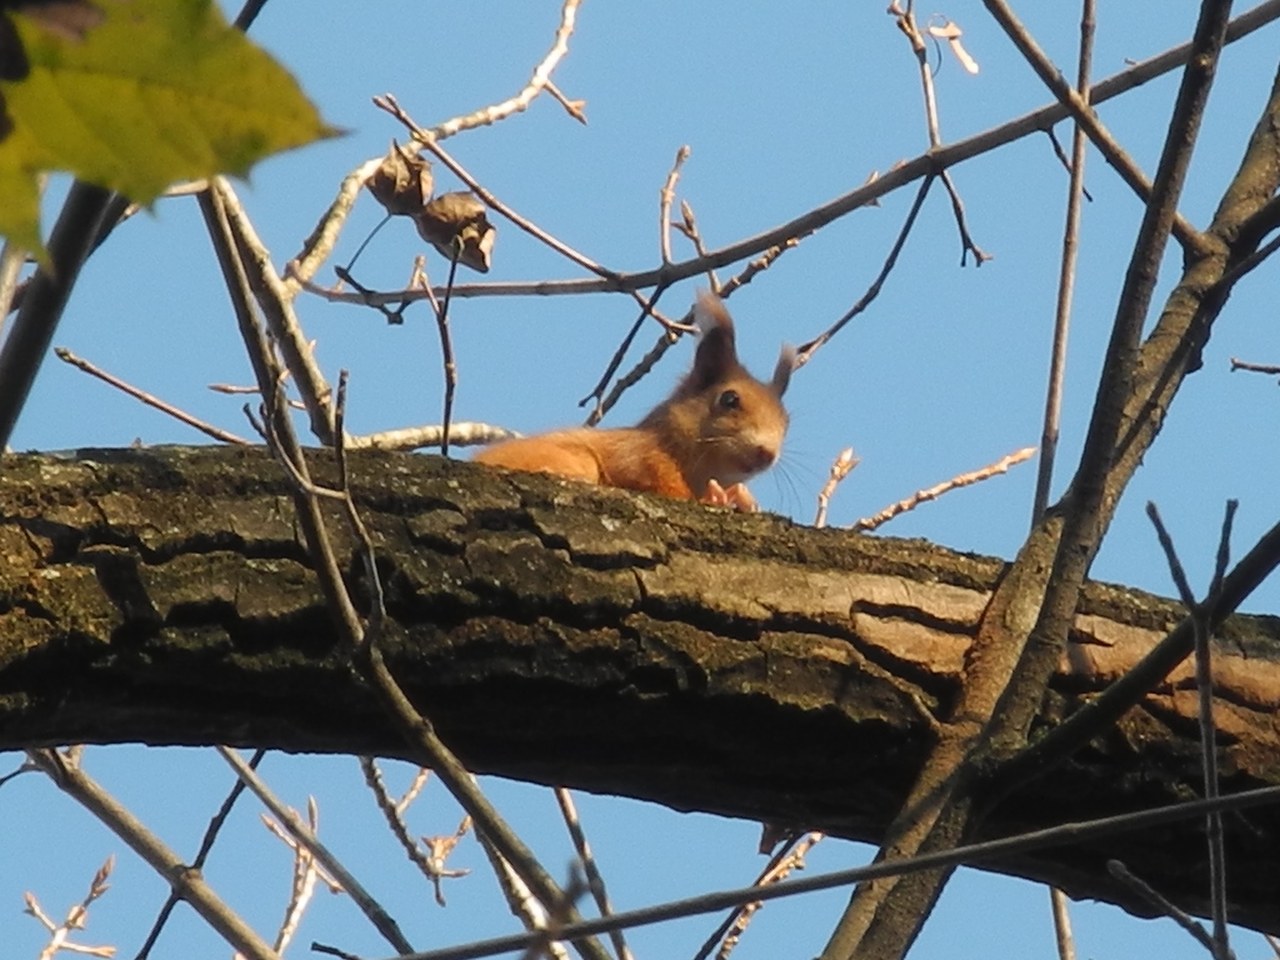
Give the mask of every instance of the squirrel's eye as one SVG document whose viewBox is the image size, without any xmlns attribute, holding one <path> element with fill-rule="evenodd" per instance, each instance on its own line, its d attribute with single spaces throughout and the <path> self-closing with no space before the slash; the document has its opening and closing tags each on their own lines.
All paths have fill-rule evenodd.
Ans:
<svg viewBox="0 0 1280 960">
<path fill-rule="evenodd" d="M 722 409 L 729 410 L 735 410 L 741 407 L 741 398 L 737 391 L 730 389 L 722 392 L 719 397 L 717 402 Z"/>
</svg>

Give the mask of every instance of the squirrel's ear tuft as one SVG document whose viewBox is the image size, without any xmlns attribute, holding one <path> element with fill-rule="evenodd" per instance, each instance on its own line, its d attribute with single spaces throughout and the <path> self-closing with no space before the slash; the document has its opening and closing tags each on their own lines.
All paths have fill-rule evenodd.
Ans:
<svg viewBox="0 0 1280 960">
<path fill-rule="evenodd" d="M 772 390 L 779 399 L 783 396 L 789 384 L 791 375 L 796 366 L 797 352 L 795 348 L 789 344 L 783 344 L 770 384 Z"/>
<path fill-rule="evenodd" d="M 738 367 L 733 322 L 719 297 L 707 290 L 699 290 L 694 308 L 694 319 L 699 331 L 699 342 L 690 379 L 701 388 L 724 380 Z"/>
</svg>

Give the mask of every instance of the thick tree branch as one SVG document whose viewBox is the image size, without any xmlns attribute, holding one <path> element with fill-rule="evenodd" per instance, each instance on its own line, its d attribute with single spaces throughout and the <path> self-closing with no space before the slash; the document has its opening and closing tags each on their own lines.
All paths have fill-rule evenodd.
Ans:
<svg viewBox="0 0 1280 960">
<path fill-rule="evenodd" d="M 520 479 L 439 458 L 352 453 L 355 492 L 375 544 L 387 596 L 386 656 L 410 696 L 435 719 L 441 736 L 477 771 L 651 799 L 675 807 L 812 827 L 842 836 L 879 841 L 928 753 L 934 720 L 956 696 L 976 627 L 1008 567 L 998 560 L 962 556 L 926 545 L 799 527 L 769 516 L 743 516 L 535 477 Z M 7 455 L 0 483 L 0 748 L 69 742 L 228 743 L 292 750 L 404 755 L 405 747 L 334 630 L 294 522 L 288 489 L 276 466 L 257 448 L 97 452 L 81 460 Z M 1177 800 L 1199 780 L 1193 677 L 1185 665 L 1076 756 L 993 811 L 978 834 L 989 837 Z M 1214 652 L 1225 792 L 1280 782 L 1273 705 L 1280 697 L 1280 632 L 1274 622 L 1231 617 Z M 1178 603 L 1094 583 L 1087 587 L 1040 722 L 1048 728 L 1125 671 L 1182 619 Z M 1193 913 L 1205 905 L 1201 872 L 1181 854 L 1198 829 L 1189 825 L 1024 856 L 998 868 L 1145 910 L 1104 868 L 1118 856 Z M 1280 810 L 1264 809 L 1227 821 L 1233 920 L 1277 932 L 1271 837 L 1280 832 Z M 334 545 L 344 574 L 359 596 L 363 569 L 355 543 L 339 532 Z M 316 454 L 312 475 L 331 479 L 328 455 Z"/>
</svg>

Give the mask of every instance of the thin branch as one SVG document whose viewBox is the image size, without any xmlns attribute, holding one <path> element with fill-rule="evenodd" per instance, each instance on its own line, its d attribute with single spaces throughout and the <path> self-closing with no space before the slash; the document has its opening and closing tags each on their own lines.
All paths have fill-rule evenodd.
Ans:
<svg viewBox="0 0 1280 960">
<path fill-rule="evenodd" d="M 345 890 L 382 936 L 392 947 L 403 953 L 410 953 L 413 949 L 400 930 L 398 924 L 331 852 L 318 839 L 315 834 L 296 812 L 280 801 L 257 772 L 242 759 L 237 751 L 220 745 L 217 750 L 244 783 L 288 830 L 292 836 L 314 856 Z"/>
<path fill-rule="evenodd" d="M 852 307 L 824 332 L 797 349 L 796 368 L 801 367 L 812 359 L 813 355 L 851 320 L 866 309 L 878 296 L 887 278 L 894 268 L 926 198 L 934 179 L 931 175 L 925 178 L 920 185 L 906 218 L 878 274 L 866 291 Z"/>
<path fill-rule="evenodd" d="M 251 445 L 251 441 L 207 423 L 103 370 L 90 362 L 79 357 L 64 347 L 55 347 L 54 352 L 59 359 L 97 378 L 145 404 L 166 414 L 218 441 L 238 445 Z"/>
<path fill-rule="evenodd" d="M 1074 289 L 1084 181 L 1086 133 L 1077 122 L 1073 127 L 1072 157 L 1068 165 L 1069 173 L 1068 200 L 1062 247 L 1054 327 L 1041 440 L 1037 482 L 1033 502 L 1032 525 L 1038 524 L 1047 508 L 1060 430 L 1063 385 L 1065 378 L 1066 354 Z M 1087 106 L 1096 20 L 1094 0 L 1083 0 L 1082 7 L 1076 89 Z M 1050 130 L 1055 149 L 1060 149 Z"/>
<path fill-rule="evenodd" d="M 1117 860 L 1109 860 L 1107 864 L 1108 873 L 1124 884 L 1162 914 L 1173 920 L 1209 951 L 1211 956 L 1218 957 L 1213 940 L 1198 921 L 1162 896 L 1147 883 L 1130 872 L 1124 864 Z"/>
<path fill-rule="evenodd" d="M 1147 513 L 1155 529 L 1180 597 L 1191 619 L 1195 652 L 1195 670 L 1198 699 L 1198 719 L 1203 767 L 1203 790 L 1206 797 L 1213 798 L 1219 795 L 1216 729 L 1213 713 L 1213 687 L 1210 640 L 1212 631 L 1204 605 L 1196 601 L 1173 543 L 1154 502 L 1147 502 Z M 1227 960 L 1230 954 L 1227 931 L 1226 871 L 1222 818 L 1220 814 L 1210 813 L 1206 821 L 1206 837 L 1208 848 L 1211 912 L 1213 921 L 1213 956 L 1219 960 Z M 1238 501 L 1229 499 L 1221 532 L 1211 593 L 1221 586 L 1222 572 L 1229 561 L 1229 538 Z"/>
<path fill-rule="evenodd" d="M 642 271 L 619 273 L 610 278 L 597 278 L 464 284 L 455 287 L 454 297 L 526 296 L 568 295 L 645 289 L 661 281 L 673 284 L 712 269 L 721 268 L 813 232 L 859 207 L 865 206 L 903 186 L 992 151 L 1031 134 L 1048 129 L 1072 114 L 1062 103 L 1054 102 L 970 137 L 924 153 L 893 167 L 889 172 L 773 228 L 699 257 Z M 1185 64 L 1193 51 L 1191 43 L 1183 43 L 1115 74 L 1091 87 L 1089 101 L 1095 106 L 1121 95 Z M 1226 31 L 1229 43 L 1250 35 L 1280 17 L 1280 0 L 1267 0 L 1233 20 Z M 396 302 L 406 296 L 406 291 L 378 294 L 379 302 Z M 363 303 L 361 297 L 338 295 L 334 301 Z M 425 295 L 420 292 L 410 298 L 419 300 Z"/>
<path fill-rule="evenodd" d="M 360 756 L 359 762 L 367 784 L 374 795 L 375 802 L 387 821 L 389 827 L 411 862 L 415 864 L 433 886 L 436 902 L 442 907 L 446 905 L 441 883 L 442 878 L 455 878 L 467 875 L 470 871 L 444 868 L 444 861 L 465 831 L 460 827 L 455 835 L 446 839 L 453 842 L 446 844 L 432 844 L 432 856 L 427 856 L 410 836 L 403 818 L 404 810 L 403 801 L 398 803 L 390 797 L 374 757 Z M 468 818 L 463 821 L 464 826 L 469 822 Z M 442 838 L 432 838 L 438 841 Z"/>
<path fill-rule="evenodd" d="M 813 525 L 818 529 L 826 526 L 828 507 L 831 498 L 834 494 L 837 487 L 853 469 L 859 465 L 860 460 L 854 453 L 853 448 L 849 447 L 843 450 L 832 463 L 827 480 L 817 497 L 817 510 Z"/>
<path fill-rule="evenodd" d="M 388 94 L 373 98 L 374 105 L 388 113 L 402 123 L 411 134 L 415 143 L 430 152 L 457 176 L 481 201 L 522 230 L 578 265 L 602 278 L 614 281 L 618 275 L 570 247 L 515 211 L 489 191 L 440 145 L 431 132 L 419 126 L 404 110 L 392 95 Z"/>
<path fill-rule="evenodd" d="M 671 225 L 670 214 L 676 187 L 682 167 L 692 154 L 689 145 L 683 145 L 677 152 L 676 157 L 660 192 L 659 226 L 660 230 L 660 252 L 663 264 L 672 263 L 671 253 L 670 232 Z"/>
<path fill-rule="evenodd" d="M 958 476 L 929 488 L 920 490 L 911 496 L 887 507 L 871 517 L 858 520 L 849 528 L 855 531 L 864 532 L 873 530 L 899 515 L 913 509 L 923 503 L 931 501 L 955 489 L 974 484 L 1006 472 L 1013 466 L 1025 461 L 1035 454 L 1037 448 L 1030 446 L 1016 451 L 985 467 Z"/>
<path fill-rule="evenodd" d="M 374 158 L 363 163 L 344 177 L 339 186 L 338 194 L 304 243 L 299 253 L 286 265 L 284 283 L 292 295 L 314 277 L 316 272 L 332 253 L 342 228 L 367 180 L 381 165 L 383 158 Z"/>
<path fill-rule="evenodd" d="M 271 264 L 269 253 L 258 237 L 235 193 L 224 178 L 214 178 L 210 191 L 217 196 L 238 250 L 241 263 L 255 297 L 307 409 L 313 434 L 324 443 L 330 442 L 332 435 L 331 389 L 315 360 L 313 344 L 307 341 L 292 305 L 292 295 Z"/>
<path fill-rule="evenodd" d="M 221 806 L 211 819 L 203 837 L 196 856 L 190 866 L 192 870 L 201 871 L 234 805 L 245 789 L 244 782 L 236 778 Z M 173 910 L 179 901 L 176 891 L 171 890 L 160 910 L 150 932 L 145 939 L 134 960 L 146 960 L 164 928 Z M 249 762 L 251 769 L 256 769 L 266 754 L 265 750 L 260 749 L 255 751 Z"/>
<path fill-rule="evenodd" d="M 253 960 L 280 960 L 279 955 L 226 904 L 218 898 L 199 872 L 191 869 L 140 821 L 77 765 L 54 749 L 29 750 L 28 756 L 60 789 L 78 802 L 130 847 L 168 883 L 181 900 L 185 900 L 231 946 Z"/>
<path fill-rule="evenodd" d="M 1156 188 L 1146 178 L 1135 162 L 1102 124 L 1090 106 L 1087 91 L 1083 96 L 1070 86 L 1004 0 L 983 0 L 986 7 L 1039 77 L 1069 112 L 1079 129 L 1083 130 L 1106 160 L 1138 196 L 1150 207 Z M 1168 211 L 1173 232 L 1187 251 L 1206 252 L 1206 239 L 1177 212 L 1175 207 Z M 1224 26 L 1227 18 L 1224 11 L 1222 19 Z"/>
<path fill-rule="evenodd" d="M 1202 799 L 1104 818 L 1066 823 L 1039 831 L 934 852 L 902 860 L 881 860 L 866 866 L 788 880 L 768 887 L 751 886 L 710 893 L 568 925 L 557 933 L 564 938 L 595 935 L 617 929 L 628 929 L 727 909 L 758 900 L 766 901 L 861 883 L 880 878 L 925 872 L 966 864 L 973 864 L 1022 854 L 1028 851 L 1069 844 L 1200 816 L 1212 810 L 1239 810 L 1258 805 L 1280 802 L 1280 786 L 1270 786 L 1212 800 Z M 512 935 L 403 956 L 395 960 L 466 960 L 522 950 L 541 943 L 538 933 Z"/>
<path fill-rule="evenodd" d="M 590 393 L 579 401 L 578 407 L 582 407 L 594 400 L 596 404 L 585 422 L 587 426 L 593 426 L 602 419 L 605 411 L 603 405 L 604 390 L 616 372 L 650 312 L 651 306 L 656 304 L 667 288 L 661 286 L 656 288 L 652 297 L 634 322 L 614 353 L 597 383 Z M 691 318 L 691 313 L 686 315 L 686 319 Z"/>
<path fill-rule="evenodd" d="M 109 889 L 107 881 L 114 867 L 114 854 L 104 862 L 92 879 L 88 893 L 81 901 L 70 908 L 65 919 L 60 923 L 55 923 L 41 908 L 34 895 L 29 892 L 25 894 L 25 912 L 36 918 L 51 935 L 49 941 L 39 955 L 38 960 L 51 960 L 62 950 L 83 955 L 108 958 L 115 956 L 116 948 L 112 946 L 91 947 L 72 942 L 69 938 L 73 930 L 85 929 L 89 907 Z"/>
<path fill-rule="evenodd" d="M 573 843 L 586 878 L 588 889 L 594 899 L 601 916 L 610 916 L 613 912 L 604 881 L 582 827 L 571 793 L 565 787 L 555 787 L 554 792 L 564 821 Z M 610 937 L 617 960 L 633 960 L 633 956 L 621 931 L 610 931 Z"/>
<path fill-rule="evenodd" d="M 805 835 L 795 834 L 782 845 L 756 879 L 755 886 L 763 887 L 784 881 L 793 871 L 804 868 L 804 860 L 810 850 L 826 836 L 820 832 L 812 832 Z M 725 960 L 740 941 L 743 934 L 753 918 L 765 904 L 762 900 L 757 899 L 734 908 L 696 955 L 694 960 L 704 960 L 719 943 L 716 960 Z"/>
<path fill-rule="evenodd" d="M 465 130 L 492 124 L 516 113 L 524 111 L 538 94 L 549 85 L 552 72 L 568 52 L 568 41 L 574 30 L 577 10 L 581 0 L 565 0 L 562 7 L 561 20 L 551 49 L 535 69 L 529 83 L 516 95 L 503 102 L 444 122 L 427 131 L 432 139 L 439 140 L 447 138 Z"/>
<path fill-rule="evenodd" d="M 1239 370 L 1243 370 L 1249 372 L 1256 372 L 1271 375 L 1280 375 L 1280 366 L 1274 365 L 1257 364 L 1239 360 L 1234 357 L 1230 357 L 1230 368 L 1232 372 Z"/>
</svg>

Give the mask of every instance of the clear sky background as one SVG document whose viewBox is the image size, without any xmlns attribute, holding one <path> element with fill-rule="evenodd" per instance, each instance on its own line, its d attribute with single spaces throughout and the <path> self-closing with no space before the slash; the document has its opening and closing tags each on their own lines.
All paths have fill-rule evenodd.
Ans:
<svg viewBox="0 0 1280 960">
<path fill-rule="evenodd" d="M 447 142 L 446 147 L 501 199 L 600 263 L 624 271 L 658 264 L 658 192 L 679 146 L 692 148 L 677 194 L 691 203 L 713 248 L 784 222 L 927 147 L 916 61 L 881 4 L 784 4 L 586 2 L 555 83 L 588 106 L 585 128 L 544 97 L 525 114 Z M 1068 178 L 1039 133 L 953 169 L 975 241 L 995 259 L 966 268 L 946 193 L 937 185 L 882 296 L 796 375 L 787 398 L 793 423 L 782 465 L 753 485 L 765 507 L 807 523 L 832 458 L 851 444 L 863 461 L 833 501 L 830 522 L 845 525 L 915 491 L 1038 442 Z M 271 0 L 251 34 L 283 60 L 343 137 L 264 162 L 241 189 L 250 214 L 279 266 L 296 253 L 345 174 L 404 134 L 369 98 L 390 91 L 424 127 L 514 94 L 551 44 L 559 6 L 517 1 L 437 4 Z M 1092 575 L 1169 595 L 1166 566 L 1142 510 L 1157 499 L 1196 585 L 1206 584 L 1224 501 L 1238 497 L 1237 556 L 1280 514 L 1275 431 L 1280 395 L 1267 377 L 1229 373 L 1228 358 L 1280 363 L 1275 324 L 1279 289 L 1274 263 L 1242 281 L 1118 513 Z M 240 400 L 207 391 L 207 383 L 252 381 L 194 200 L 168 199 L 124 226 L 88 264 L 55 342 L 207 420 L 245 434 Z M 457 299 L 451 312 L 460 377 L 455 416 L 530 432 L 580 421 L 577 401 L 590 391 L 636 312 L 629 296 Z M 5 957 L 35 957 L 43 933 L 20 909 L 27 888 L 53 913 L 79 899 L 108 852 L 121 854 L 112 891 L 94 909 L 83 943 L 113 942 L 131 957 L 165 890 L 117 840 L 35 775 L 0 789 L 0 939 Z M 449 886 L 450 907 L 439 910 L 381 827 L 353 759 L 269 756 L 263 772 L 296 807 L 317 795 L 325 834 L 423 949 L 517 928 L 496 898 L 479 848 L 468 839 L 452 862 L 476 874 Z M 911 186 L 808 237 L 731 300 L 743 359 L 761 376 L 771 371 L 780 342 L 806 342 L 846 310 L 874 279 L 915 193 Z M 619 909 L 748 882 L 759 867 L 756 826 L 616 799 L 581 797 L 584 818 Z M 349 428 L 358 433 L 439 421 L 443 385 L 435 327 L 422 304 L 392 328 L 375 311 L 302 297 L 298 309 L 327 375 L 351 369 Z M 1141 204 L 1092 151 L 1055 497 L 1074 469 Z M 49 358 L 12 442 L 15 450 L 203 442 L 198 434 Z M 1054 956 L 1047 891 L 1035 885 L 964 871 L 948 889 L 914 957 Z M 182 853 L 192 853 L 231 776 L 212 752 L 90 749 L 87 766 Z M 982 73 L 969 77 L 943 50 L 936 75 L 943 140 L 965 138 L 1052 100 L 978 4 L 959 1 L 939 13 L 958 22 Z M 1227 49 L 1181 209 L 1195 225 L 1207 224 L 1275 77 L 1280 28 L 1269 27 Z M 1033 463 L 893 521 L 883 532 L 1010 558 L 1027 531 L 1036 471 Z M 208 872 L 217 887 L 261 929 L 273 930 L 286 899 L 290 862 L 244 801 Z M 1100 3 L 1094 74 L 1100 79 L 1189 37 L 1197 5 L 1182 0 L 1158 5 Z M 1108 906 L 1077 905 L 1073 912 L 1081 957 L 1201 957 L 1202 950 L 1168 921 L 1137 921 Z M 820 949 L 847 895 L 841 892 L 768 907 L 738 950 L 739 957 L 811 956 Z M 1153 171 L 1177 79 L 1171 74 L 1100 108 L 1101 117 L 1143 168 Z M 494 783 L 494 799 L 557 870 L 570 858 L 548 791 Z M 371 958 L 391 953 L 346 902 L 320 897 L 290 954 L 304 957 L 313 938 Z M 408 221 L 394 221 L 375 238 L 355 270 L 368 287 L 399 289 L 424 246 Z M 501 221 L 491 280 L 578 277 L 583 272 Z M 1067 75 L 1074 75 L 1078 12 L 1073 4 L 1022 4 L 1029 27 Z M 639 957 L 690 956 L 717 921 L 705 918 L 632 934 Z M 684 343 L 609 416 L 616 425 L 637 421 L 689 364 L 693 349 Z M 182 912 L 155 957 L 226 956 L 214 937 Z M 436 786 L 414 814 L 416 833 L 451 833 L 458 816 Z M 366 194 L 346 227 L 335 263 L 344 263 L 382 214 Z M 868 849 L 829 840 L 810 856 L 811 871 L 848 867 L 869 857 Z M 664 295 L 663 309 L 675 314 L 706 281 L 690 281 Z M 1244 933 L 1235 945 L 1242 960 L 1273 955 L 1259 936 Z M 1280 588 L 1268 583 L 1244 608 L 1276 613 Z M 1160 290 L 1167 293 L 1181 260 L 1174 246 Z M 437 165 L 437 191 L 460 187 Z M 441 259 L 432 253 L 427 269 L 443 280 Z M 674 235 L 677 260 L 692 252 Z M 634 355 L 658 336 L 651 325 Z"/>
</svg>

